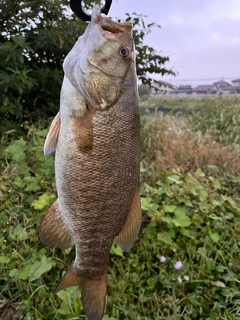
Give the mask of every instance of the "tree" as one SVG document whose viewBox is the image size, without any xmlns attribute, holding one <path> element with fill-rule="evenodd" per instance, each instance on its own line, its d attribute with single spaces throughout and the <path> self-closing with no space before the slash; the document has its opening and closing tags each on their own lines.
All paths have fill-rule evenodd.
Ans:
<svg viewBox="0 0 240 320">
<path fill-rule="evenodd" d="M 139 94 L 140 97 L 149 96 L 151 94 L 151 90 L 149 86 L 147 85 L 142 84 L 138 86 L 138 90 Z"/>
<path fill-rule="evenodd" d="M 0 28 L 2 32 L 0 38 L 0 128 L 12 127 L 25 119 L 32 121 L 44 117 L 51 117 L 55 115 L 59 107 L 60 89 L 63 75 L 62 64 L 65 56 L 69 52 L 76 40 L 84 31 L 86 27 L 86 23 L 77 18 L 69 9 L 69 0 L 3 0 L 2 4 L 5 8 L 0 16 Z M 136 59 L 138 76 L 142 83 L 154 86 L 154 80 L 147 74 L 175 74 L 170 70 L 164 69 L 164 63 L 170 58 L 160 56 L 154 49 L 144 44 L 144 38 L 156 24 L 150 24 L 145 26 L 143 18 L 135 13 L 132 17 L 127 13 L 127 20 L 131 20 L 134 26 L 134 33 L 137 55 Z M 87 6 L 92 6 L 92 0 L 85 1 Z"/>
<path fill-rule="evenodd" d="M 165 68 L 164 65 L 168 60 L 169 62 L 169 57 L 159 55 L 153 47 L 148 46 L 144 45 L 144 41 L 147 34 L 149 34 L 154 27 L 161 28 L 159 24 L 153 23 L 146 25 L 144 21 L 143 16 L 136 13 L 134 13 L 131 15 L 127 13 L 127 21 L 131 21 L 133 25 L 134 29 L 133 34 L 135 43 L 136 53 L 136 60 L 137 72 L 139 80 L 141 80 L 142 84 L 147 85 L 151 88 L 153 88 L 158 92 L 159 82 L 164 86 L 168 86 L 168 84 L 164 82 L 158 81 L 153 79 L 149 74 L 158 74 L 162 75 L 167 74 L 175 75 L 174 71 Z"/>
</svg>

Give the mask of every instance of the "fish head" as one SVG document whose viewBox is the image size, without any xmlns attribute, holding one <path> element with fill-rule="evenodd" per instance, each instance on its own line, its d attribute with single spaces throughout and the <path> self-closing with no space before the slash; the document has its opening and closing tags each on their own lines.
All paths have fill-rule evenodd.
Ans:
<svg viewBox="0 0 240 320">
<path fill-rule="evenodd" d="M 132 33 L 132 27 L 131 23 L 115 23 L 111 19 L 100 13 L 100 9 L 97 4 L 93 9 L 90 23 L 82 36 L 78 40 L 73 48 L 65 59 L 63 67 L 65 74 L 72 84 L 80 93 L 92 107 L 104 110 L 114 105 L 118 99 L 121 93 L 121 88 L 124 81 L 129 70 L 135 71 L 135 66 L 134 43 Z"/>
</svg>

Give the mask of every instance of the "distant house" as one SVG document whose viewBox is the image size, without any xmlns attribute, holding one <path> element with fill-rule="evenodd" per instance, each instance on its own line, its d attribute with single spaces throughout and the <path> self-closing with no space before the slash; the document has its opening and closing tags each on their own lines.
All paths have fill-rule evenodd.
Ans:
<svg viewBox="0 0 240 320">
<path fill-rule="evenodd" d="M 237 85 L 232 85 L 226 81 L 222 80 L 220 80 L 212 84 L 204 85 L 198 85 L 195 89 L 194 87 L 193 89 L 191 85 L 182 85 L 175 89 L 171 88 L 174 90 L 165 91 L 165 94 L 173 96 L 189 96 L 194 95 L 192 96 L 205 95 L 212 95 L 216 94 L 217 95 L 221 94 L 225 95 L 232 94 L 239 94 L 240 92 L 240 79 L 237 79 L 232 81 L 232 83 Z"/>
<path fill-rule="evenodd" d="M 227 82 L 223 80 L 221 80 L 214 83 L 214 84 L 217 88 L 222 89 L 231 85 Z"/>
<path fill-rule="evenodd" d="M 152 89 L 152 94 L 159 95 L 171 95 L 171 94 L 175 89 L 176 91 L 176 86 L 173 85 L 167 82 L 160 80 L 154 82 L 154 87 Z"/>
<path fill-rule="evenodd" d="M 215 85 L 199 85 L 191 91 L 194 93 L 192 94 L 197 95 L 205 95 L 215 93 L 217 93 L 218 89 Z"/>
<path fill-rule="evenodd" d="M 226 94 L 234 94 L 238 93 L 238 87 L 236 86 L 234 86 L 223 80 L 221 80 L 214 83 L 214 85 L 219 89 L 219 93 Z"/>
<path fill-rule="evenodd" d="M 192 90 L 193 90 L 191 86 L 189 85 L 182 85 L 184 86 L 180 86 L 175 90 L 170 93 L 173 95 L 185 96 L 190 95 L 192 94 Z"/>
<path fill-rule="evenodd" d="M 230 85 L 228 86 L 227 86 L 223 88 L 220 89 L 220 93 L 221 92 L 225 94 L 234 94 L 238 93 L 238 91 L 239 87 Z"/>
<path fill-rule="evenodd" d="M 232 82 L 235 86 L 240 87 L 240 78 L 238 79 L 232 81 Z"/>
</svg>

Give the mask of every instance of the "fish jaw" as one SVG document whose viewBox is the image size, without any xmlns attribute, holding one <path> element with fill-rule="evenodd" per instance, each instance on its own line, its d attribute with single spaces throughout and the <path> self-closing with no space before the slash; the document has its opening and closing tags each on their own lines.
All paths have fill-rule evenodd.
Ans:
<svg viewBox="0 0 240 320">
<path fill-rule="evenodd" d="M 131 24 L 125 23 L 116 23 L 106 16 L 101 14 L 99 6 L 94 6 L 91 21 L 84 33 L 78 40 L 65 59 L 63 66 L 64 71 L 66 76 L 79 93 L 85 98 L 87 104 L 97 109 L 104 110 L 114 105 L 118 99 L 121 93 L 121 87 L 130 68 L 134 61 L 134 47 L 132 33 L 132 28 Z"/>
</svg>

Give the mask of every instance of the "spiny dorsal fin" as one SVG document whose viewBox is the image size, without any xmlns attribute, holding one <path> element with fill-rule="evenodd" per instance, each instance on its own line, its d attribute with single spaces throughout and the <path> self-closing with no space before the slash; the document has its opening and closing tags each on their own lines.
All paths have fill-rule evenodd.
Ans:
<svg viewBox="0 0 240 320">
<path fill-rule="evenodd" d="M 92 120 L 92 116 L 90 112 L 86 112 L 86 114 L 82 116 L 78 116 L 76 115 L 72 116 L 73 122 L 72 128 L 75 138 L 77 144 L 81 152 L 86 153 L 88 153 L 92 151 L 93 143 L 93 135 Z"/>
<path fill-rule="evenodd" d="M 59 111 L 58 113 L 55 117 L 52 122 L 47 136 L 45 141 L 44 148 L 44 155 L 50 154 L 51 153 L 55 151 L 57 145 L 60 128 L 61 123 Z"/>
<path fill-rule="evenodd" d="M 40 237 L 43 243 L 44 243 L 51 246 L 63 249 L 66 249 L 71 247 L 74 245 L 71 233 L 64 220 L 63 219 L 59 210 L 58 204 L 58 200 L 56 200 L 49 209 L 46 213 L 42 221 L 40 229 Z"/>
<path fill-rule="evenodd" d="M 123 250 L 128 251 L 131 247 L 133 243 L 136 239 L 141 225 L 142 218 L 141 205 L 139 193 L 137 191 L 134 198 L 126 221 L 123 227 L 123 228 L 117 237 L 116 236 L 114 242 L 120 246 Z"/>
</svg>

